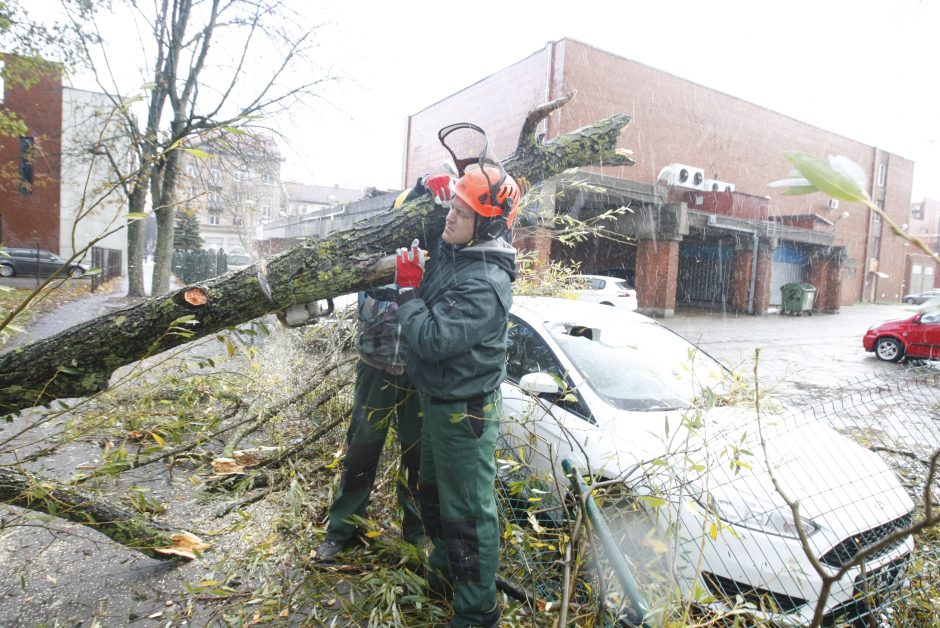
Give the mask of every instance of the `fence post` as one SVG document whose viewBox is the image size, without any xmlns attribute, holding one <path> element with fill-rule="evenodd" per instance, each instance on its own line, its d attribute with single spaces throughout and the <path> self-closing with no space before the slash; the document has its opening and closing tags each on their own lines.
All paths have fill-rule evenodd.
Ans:
<svg viewBox="0 0 940 628">
<path fill-rule="evenodd" d="M 564 459 L 561 464 L 580 502 L 584 505 L 585 513 L 604 548 L 606 556 L 631 603 L 632 608 L 642 618 L 646 617 L 648 610 L 648 605 L 639 590 L 630 565 L 623 557 L 622 551 L 606 523 L 604 517 L 584 483 L 578 470 L 569 459 Z M 640 625 L 647 626 L 645 621 Z"/>
</svg>

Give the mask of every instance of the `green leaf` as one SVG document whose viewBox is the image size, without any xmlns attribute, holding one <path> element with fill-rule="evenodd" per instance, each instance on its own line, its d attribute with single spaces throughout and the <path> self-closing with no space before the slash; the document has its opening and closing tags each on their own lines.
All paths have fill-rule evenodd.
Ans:
<svg viewBox="0 0 940 628">
<path fill-rule="evenodd" d="M 130 221 L 141 220 L 147 217 L 147 212 L 129 212 L 125 217 Z"/>
<path fill-rule="evenodd" d="M 860 168 L 847 158 L 841 156 L 831 157 L 828 163 L 814 156 L 798 151 L 789 151 L 784 154 L 807 181 L 817 190 L 823 192 L 836 199 L 852 202 L 866 202 L 870 199 L 863 188 L 864 180 L 859 180 L 859 175 L 864 176 Z"/>
<path fill-rule="evenodd" d="M 642 495 L 637 498 L 645 503 L 654 508 L 659 508 L 663 506 L 667 503 L 665 499 L 653 496 L 646 495 Z"/>
<path fill-rule="evenodd" d="M 211 157 L 210 153 L 200 149 L 192 148 L 183 148 L 182 150 L 198 158 L 207 158 Z"/>
</svg>

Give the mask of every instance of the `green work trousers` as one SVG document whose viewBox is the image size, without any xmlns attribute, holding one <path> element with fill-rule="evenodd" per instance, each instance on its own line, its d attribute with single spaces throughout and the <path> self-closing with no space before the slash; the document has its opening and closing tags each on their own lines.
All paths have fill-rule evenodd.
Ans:
<svg viewBox="0 0 940 628">
<path fill-rule="evenodd" d="M 416 544 L 424 535 L 417 500 L 417 489 L 420 459 L 421 421 L 419 396 L 406 374 L 393 375 L 360 361 L 357 365 L 354 402 L 350 423 L 347 433 L 343 475 L 329 512 L 329 519 L 325 539 L 346 543 L 356 532 L 356 526 L 349 521 L 350 516 L 364 517 L 369 498 L 375 482 L 378 467 L 390 425 L 394 423 L 398 436 L 401 454 L 400 475 L 397 482 L 398 505 L 402 511 L 402 535 L 405 541 Z"/>
<path fill-rule="evenodd" d="M 452 585 L 454 593 L 454 626 L 480 626 L 484 615 L 496 606 L 496 587 L 495 580 L 499 549 L 499 529 L 494 487 L 496 470 L 495 453 L 501 410 L 501 398 L 498 391 L 462 401 L 445 401 L 422 395 L 422 407 L 424 411 L 419 496 L 425 529 L 434 546 L 429 559 L 431 570 L 429 578 L 438 578 Z"/>
</svg>

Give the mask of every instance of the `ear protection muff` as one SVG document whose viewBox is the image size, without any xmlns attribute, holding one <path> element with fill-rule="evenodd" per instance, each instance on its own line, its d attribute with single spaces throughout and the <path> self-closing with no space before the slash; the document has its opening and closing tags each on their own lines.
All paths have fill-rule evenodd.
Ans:
<svg viewBox="0 0 940 628">
<path fill-rule="evenodd" d="M 502 209 L 502 215 L 495 216 L 487 218 L 478 223 L 475 233 L 478 239 L 487 240 L 494 240 L 503 236 L 509 232 L 508 217 L 511 213 L 514 203 L 512 196 L 507 196 L 500 202 L 490 202 Z M 482 203 L 487 203 L 490 199 L 485 195 L 480 199 Z M 491 195 L 496 194 L 491 188 Z"/>
<path fill-rule="evenodd" d="M 508 230 L 506 218 L 502 216 L 487 218 L 480 222 L 476 231 L 478 239 L 485 240 L 494 240 L 503 236 Z"/>
</svg>

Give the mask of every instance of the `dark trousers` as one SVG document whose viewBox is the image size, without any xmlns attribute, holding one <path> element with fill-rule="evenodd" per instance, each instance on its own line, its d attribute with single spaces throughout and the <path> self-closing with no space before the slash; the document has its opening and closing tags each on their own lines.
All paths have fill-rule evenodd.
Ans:
<svg viewBox="0 0 940 628">
<path fill-rule="evenodd" d="M 499 530 L 494 488 L 496 470 L 495 453 L 501 410 L 499 391 L 468 400 L 443 402 L 421 395 L 424 414 L 419 495 L 425 529 L 434 546 L 430 558 L 431 576 L 449 581 L 454 589 L 454 626 L 480 625 L 484 615 L 496 606 L 496 588 L 495 579 L 499 548 Z"/>
<path fill-rule="evenodd" d="M 326 539 L 347 542 L 356 532 L 356 526 L 348 521 L 351 516 L 364 517 L 369 498 L 375 482 L 378 466 L 390 425 L 395 424 L 401 451 L 400 474 L 397 483 L 398 504 L 402 512 L 402 533 L 404 540 L 414 543 L 424 535 L 417 502 L 417 489 L 420 457 L 421 421 L 419 396 L 406 375 L 393 375 L 364 363 L 360 360 L 357 365 L 354 405 L 346 439 L 346 451 L 341 482 L 330 508 Z"/>
</svg>

